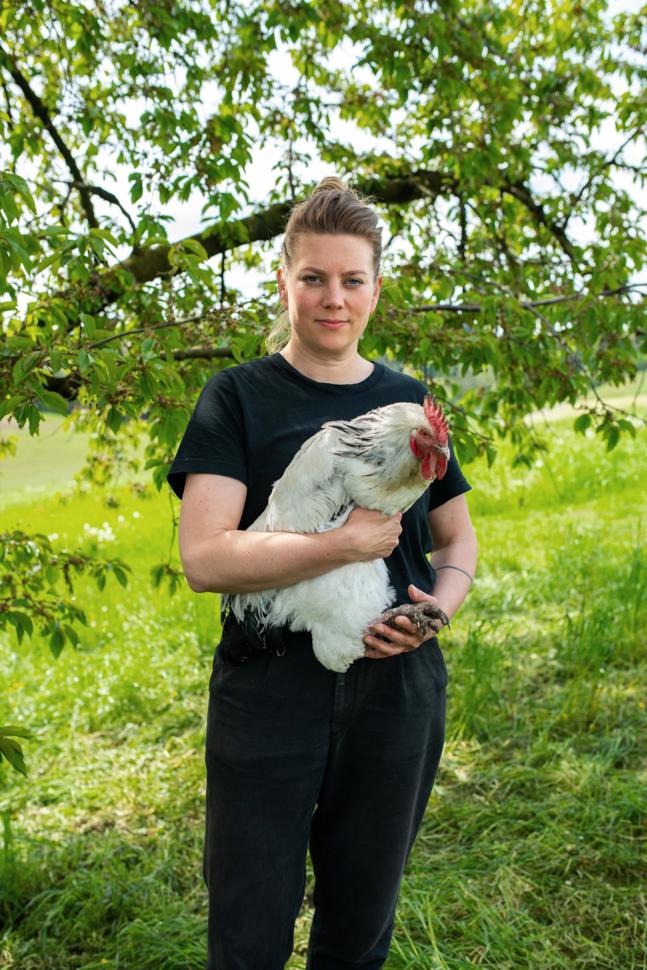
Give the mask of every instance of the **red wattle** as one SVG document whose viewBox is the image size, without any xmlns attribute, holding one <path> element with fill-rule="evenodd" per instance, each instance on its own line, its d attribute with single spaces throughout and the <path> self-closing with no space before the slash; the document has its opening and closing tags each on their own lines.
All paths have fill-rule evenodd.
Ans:
<svg viewBox="0 0 647 970">
<path fill-rule="evenodd" d="M 422 457 L 423 453 L 420 449 L 418 445 L 414 436 L 412 435 L 410 438 L 410 448 L 414 456 L 418 459 Z"/>
<path fill-rule="evenodd" d="M 434 478 L 434 468 L 432 464 L 432 457 L 436 457 L 429 453 L 425 457 L 421 463 L 421 472 L 425 480 L 430 480 Z"/>
</svg>

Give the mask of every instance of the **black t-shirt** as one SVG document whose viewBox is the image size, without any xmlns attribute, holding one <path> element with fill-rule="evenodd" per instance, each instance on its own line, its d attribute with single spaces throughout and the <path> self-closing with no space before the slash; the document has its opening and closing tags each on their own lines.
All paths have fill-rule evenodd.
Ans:
<svg viewBox="0 0 647 970">
<path fill-rule="evenodd" d="M 211 473 L 235 478 L 247 485 L 247 496 L 239 528 L 246 529 L 264 510 L 272 488 L 303 443 L 320 429 L 324 421 L 349 420 L 377 407 L 399 402 L 422 403 L 427 390 L 418 380 L 375 362 L 373 372 L 363 381 L 352 384 L 334 384 L 315 381 L 300 373 L 279 352 L 266 357 L 222 370 L 209 379 L 199 397 L 167 477 L 169 483 L 176 495 L 182 499 L 186 473 Z M 398 546 L 386 561 L 391 582 L 397 594 L 396 604 L 411 602 L 406 591 L 410 582 L 428 593 L 433 590 L 435 575 L 427 557 L 432 545 L 427 513 L 471 488 L 461 472 L 450 442 L 451 457 L 444 478 L 433 482 L 414 505 L 402 517 L 402 532 Z"/>
</svg>

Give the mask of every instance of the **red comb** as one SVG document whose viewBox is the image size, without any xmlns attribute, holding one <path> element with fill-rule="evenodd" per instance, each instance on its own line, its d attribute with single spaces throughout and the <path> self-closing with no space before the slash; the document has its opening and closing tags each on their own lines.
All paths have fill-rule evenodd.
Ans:
<svg viewBox="0 0 647 970">
<path fill-rule="evenodd" d="M 439 444 L 446 445 L 448 438 L 448 425 L 443 410 L 436 400 L 432 395 L 426 395 L 424 401 L 423 406 L 425 415 L 436 436 Z"/>
</svg>

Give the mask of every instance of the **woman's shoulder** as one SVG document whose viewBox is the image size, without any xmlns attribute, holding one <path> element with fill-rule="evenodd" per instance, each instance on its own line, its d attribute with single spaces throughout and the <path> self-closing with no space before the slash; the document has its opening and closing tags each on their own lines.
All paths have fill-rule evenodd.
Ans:
<svg viewBox="0 0 647 970">
<path fill-rule="evenodd" d="M 271 357 L 262 357 L 224 367 L 212 374 L 204 386 L 206 390 L 216 390 L 221 388 L 229 390 L 241 389 L 251 382 L 266 381 L 274 367 Z"/>
<path fill-rule="evenodd" d="M 383 381 L 384 385 L 396 389 L 400 394 L 407 395 L 405 399 L 422 403 L 425 395 L 429 393 L 427 387 L 418 379 L 404 372 L 386 365 L 384 366 Z"/>
</svg>

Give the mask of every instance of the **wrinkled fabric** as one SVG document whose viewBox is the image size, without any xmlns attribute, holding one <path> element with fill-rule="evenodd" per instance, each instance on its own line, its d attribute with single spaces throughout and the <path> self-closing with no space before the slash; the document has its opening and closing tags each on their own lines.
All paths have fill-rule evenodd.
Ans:
<svg viewBox="0 0 647 970">
<path fill-rule="evenodd" d="M 256 653 L 240 666 L 226 661 L 226 646 L 216 651 L 209 688 L 206 748 L 207 783 L 204 876 L 209 892 L 208 970 L 282 970 L 292 953 L 294 925 L 304 894 L 306 853 L 309 844 L 315 877 L 314 910 L 307 970 L 377 970 L 384 965 L 391 940 L 396 904 L 404 867 L 430 795 L 444 742 L 446 667 L 436 639 L 414 651 L 384 660 L 360 659 L 344 675 L 329 671 L 315 660 L 307 634 L 288 633 L 286 654 Z M 241 633 L 228 623 L 224 641 Z"/>
</svg>

